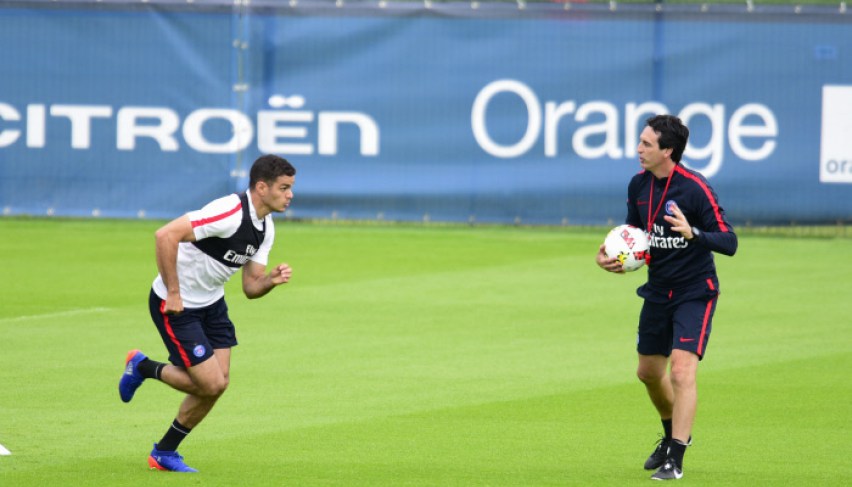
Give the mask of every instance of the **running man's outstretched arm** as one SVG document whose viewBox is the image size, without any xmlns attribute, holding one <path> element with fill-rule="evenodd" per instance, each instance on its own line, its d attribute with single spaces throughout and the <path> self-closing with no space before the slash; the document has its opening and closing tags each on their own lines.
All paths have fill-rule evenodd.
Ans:
<svg viewBox="0 0 852 487">
<path fill-rule="evenodd" d="M 243 290 L 246 296 L 251 299 L 262 297 L 278 285 L 289 282 L 292 272 L 292 270 L 288 264 L 284 263 L 274 266 L 267 275 L 265 266 L 253 261 L 249 260 L 243 268 Z"/>
</svg>

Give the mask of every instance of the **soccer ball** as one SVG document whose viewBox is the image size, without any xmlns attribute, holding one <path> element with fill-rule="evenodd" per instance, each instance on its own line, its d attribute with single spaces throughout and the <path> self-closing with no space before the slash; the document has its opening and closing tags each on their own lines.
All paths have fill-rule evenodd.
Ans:
<svg viewBox="0 0 852 487">
<path fill-rule="evenodd" d="M 604 242 L 606 255 L 611 258 L 617 258 L 622 264 L 624 271 L 631 272 L 641 268 L 645 263 L 646 255 L 649 249 L 650 243 L 648 236 L 642 229 L 629 225 L 624 224 L 613 228 L 608 234 Z"/>
</svg>

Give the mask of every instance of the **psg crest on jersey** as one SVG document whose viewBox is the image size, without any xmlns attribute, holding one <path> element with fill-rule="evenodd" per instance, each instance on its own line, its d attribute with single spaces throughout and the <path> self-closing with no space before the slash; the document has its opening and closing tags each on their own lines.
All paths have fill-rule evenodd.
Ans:
<svg viewBox="0 0 852 487">
<path fill-rule="evenodd" d="M 667 202 L 666 200 L 665 208 L 666 214 L 671 215 L 675 214 L 674 213 L 674 209 L 677 205 L 675 201 L 673 200 L 668 200 Z"/>
<path fill-rule="evenodd" d="M 204 346 L 199 344 L 195 346 L 193 350 L 193 354 L 197 357 L 201 357 L 205 355 L 206 350 Z"/>
</svg>

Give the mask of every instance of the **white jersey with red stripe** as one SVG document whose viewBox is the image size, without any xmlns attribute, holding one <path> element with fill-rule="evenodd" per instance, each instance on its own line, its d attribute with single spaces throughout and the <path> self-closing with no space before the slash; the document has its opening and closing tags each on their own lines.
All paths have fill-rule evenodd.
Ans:
<svg viewBox="0 0 852 487">
<path fill-rule="evenodd" d="M 224 296 L 224 285 L 241 267 L 227 266 L 206 254 L 191 242 L 181 242 L 178 247 L 177 270 L 180 287 L 180 292 L 184 307 L 191 308 L 200 308 L 212 304 Z M 195 237 L 197 241 L 213 237 L 227 239 L 235 234 L 243 222 L 243 210 L 239 195 L 233 194 L 212 201 L 201 209 L 186 213 L 192 224 Z M 270 214 L 263 219 L 258 218 L 250 196 L 247 198 L 252 225 L 259 230 L 265 228 L 263 241 L 249 260 L 265 266 L 275 237 L 274 225 Z M 153 290 L 162 300 L 167 298 L 167 289 L 163 281 L 162 276 L 158 274 L 153 284 Z"/>
</svg>

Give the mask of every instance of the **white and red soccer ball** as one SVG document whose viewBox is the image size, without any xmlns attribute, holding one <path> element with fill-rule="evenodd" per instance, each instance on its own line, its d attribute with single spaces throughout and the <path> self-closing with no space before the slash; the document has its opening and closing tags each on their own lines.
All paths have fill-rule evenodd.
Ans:
<svg viewBox="0 0 852 487">
<path fill-rule="evenodd" d="M 631 272 L 640 268 L 645 264 L 650 245 L 650 241 L 646 232 L 639 228 L 627 224 L 617 226 L 608 233 L 604 242 L 606 255 L 611 258 L 617 258 L 621 263 L 624 271 Z"/>
</svg>

